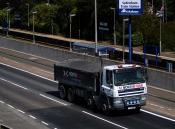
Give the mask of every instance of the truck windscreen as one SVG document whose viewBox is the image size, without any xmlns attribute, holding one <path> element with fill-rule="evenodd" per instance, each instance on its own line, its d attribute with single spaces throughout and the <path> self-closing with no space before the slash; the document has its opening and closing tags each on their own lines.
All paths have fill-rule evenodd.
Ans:
<svg viewBox="0 0 175 129">
<path fill-rule="evenodd" d="M 126 85 L 140 83 L 144 83 L 145 81 L 143 73 L 143 70 L 140 68 L 127 68 L 129 69 L 125 69 L 115 70 L 114 73 L 114 84 L 117 86 Z"/>
</svg>

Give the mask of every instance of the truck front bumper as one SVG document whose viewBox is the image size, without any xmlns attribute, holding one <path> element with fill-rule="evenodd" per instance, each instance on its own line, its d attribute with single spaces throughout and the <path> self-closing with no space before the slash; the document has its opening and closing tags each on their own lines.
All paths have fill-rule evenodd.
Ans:
<svg viewBox="0 0 175 129">
<path fill-rule="evenodd" d="M 147 99 L 146 95 L 141 95 L 139 96 L 129 97 L 117 98 L 113 98 L 111 104 L 111 109 L 114 110 L 121 110 L 140 107 L 146 105 L 146 97 Z"/>
</svg>

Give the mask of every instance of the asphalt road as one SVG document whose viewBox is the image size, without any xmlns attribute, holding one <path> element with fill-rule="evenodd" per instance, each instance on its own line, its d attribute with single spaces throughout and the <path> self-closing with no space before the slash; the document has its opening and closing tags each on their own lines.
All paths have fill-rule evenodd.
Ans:
<svg viewBox="0 0 175 129">
<path fill-rule="evenodd" d="M 52 82 L 48 80 L 38 77 L 16 70 L 0 65 L 0 100 L 9 104 L 16 108 L 21 110 L 33 116 L 43 122 L 51 128 L 66 129 L 107 129 L 105 128 L 112 129 L 121 129 L 119 128 L 128 129 L 170 129 L 175 129 L 175 122 L 146 113 L 142 112 L 138 114 L 128 113 L 117 114 L 113 116 L 109 117 L 103 115 L 99 113 L 94 113 L 89 110 L 88 111 L 80 101 L 79 104 L 72 104 L 65 101 L 61 100 L 57 97 L 57 86 L 56 82 Z"/>
</svg>

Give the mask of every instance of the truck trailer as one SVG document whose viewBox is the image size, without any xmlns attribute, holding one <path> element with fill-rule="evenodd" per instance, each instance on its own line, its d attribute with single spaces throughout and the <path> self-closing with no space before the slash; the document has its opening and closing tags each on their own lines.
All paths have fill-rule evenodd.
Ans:
<svg viewBox="0 0 175 129">
<path fill-rule="evenodd" d="M 92 109 L 96 108 L 102 110 L 103 113 L 107 114 L 113 110 L 128 110 L 133 109 L 140 112 L 140 108 L 146 104 L 147 94 L 147 89 L 145 75 L 145 69 L 139 65 L 132 64 L 108 65 L 104 65 L 101 63 L 90 62 L 85 60 L 75 59 L 71 59 L 73 60 L 68 60 L 54 65 L 54 78 L 58 83 L 58 87 L 59 95 L 61 99 L 66 99 L 70 102 L 73 102 L 77 97 L 82 98 L 86 101 L 88 107 Z"/>
</svg>

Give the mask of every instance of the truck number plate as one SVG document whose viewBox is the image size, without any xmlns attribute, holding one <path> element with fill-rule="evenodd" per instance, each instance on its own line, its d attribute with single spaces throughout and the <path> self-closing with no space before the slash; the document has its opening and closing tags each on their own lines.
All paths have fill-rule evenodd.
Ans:
<svg viewBox="0 0 175 129">
<path fill-rule="evenodd" d="M 140 101 L 136 99 L 131 99 L 133 100 L 127 100 L 126 103 L 127 106 L 137 105 L 140 104 Z"/>
</svg>

